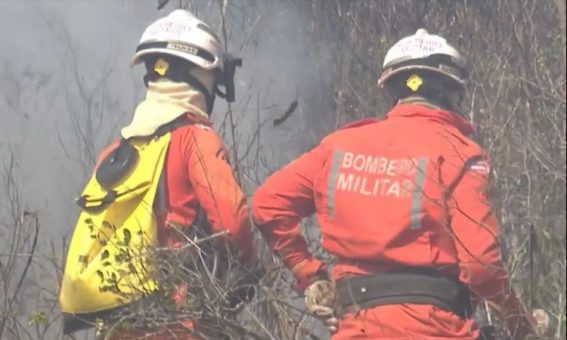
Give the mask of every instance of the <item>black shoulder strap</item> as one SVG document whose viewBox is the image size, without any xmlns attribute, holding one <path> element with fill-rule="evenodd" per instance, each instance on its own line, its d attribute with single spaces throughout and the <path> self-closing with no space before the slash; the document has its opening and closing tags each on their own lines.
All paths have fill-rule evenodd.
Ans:
<svg viewBox="0 0 567 340">
<path fill-rule="evenodd" d="M 166 177 L 165 166 L 161 170 L 161 172 L 154 202 L 154 211 L 157 217 L 165 217 L 167 213 L 168 206 L 167 201 L 167 181 Z M 163 125 L 158 128 L 154 134 L 154 138 L 158 138 L 182 126 L 194 124 L 194 122 L 189 119 L 184 115 L 183 115 L 170 122 Z"/>
<path fill-rule="evenodd" d="M 194 124 L 194 122 L 189 119 L 184 115 L 181 116 L 168 123 L 162 125 L 158 128 L 156 130 L 153 136 L 156 138 L 158 138 L 182 126 Z"/>
</svg>

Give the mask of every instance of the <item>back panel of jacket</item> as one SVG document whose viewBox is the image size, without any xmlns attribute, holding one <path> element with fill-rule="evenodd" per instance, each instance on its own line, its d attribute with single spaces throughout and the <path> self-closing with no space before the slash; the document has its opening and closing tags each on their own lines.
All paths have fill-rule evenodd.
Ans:
<svg viewBox="0 0 567 340">
<path fill-rule="evenodd" d="M 322 144 L 327 149 L 329 157 L 321 173 L 315 180 L 316 210 L 321 226 L 323 245 L 332 254 L 340 258 L 337 270 L 347 272 L 353 268 L 340 268 L 341 264 L 348 264 L 350 260 L 359 269 L 366 267 L 373 272 L 404 266 L 432 266 L 456 275 L 456 252 L 449 228 L 444 191 L 447 185 L 445 176 L 441 174 L 441 165 L 461 152 L 465 160 L 471 152 L 471 142 L 447 120 L 452 114 L 413 105 L 405 105 L 395 108 L 386 120 L 362 126 L 340 130 L 328 137 Z"/>
</svg>

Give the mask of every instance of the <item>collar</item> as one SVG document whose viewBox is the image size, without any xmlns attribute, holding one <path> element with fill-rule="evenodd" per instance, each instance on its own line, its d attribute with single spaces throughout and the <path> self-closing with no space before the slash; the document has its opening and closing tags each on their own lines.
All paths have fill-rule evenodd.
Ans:
<svg viewBox="0 0 567 340">
<path fill-rule="evenodd" d="M 189 112 L 188 112 L 186 113 L 185 114 L 185 119 L 189 122 L 202 125 L 209 127 L 212 127 L 213 124 L 211 120 L 200 115 Z"/>
<path fill-rule="evenodd" d="M 387 118 L 400 117 L 421 117 L 441 124 L 453 126 L 463 134 L 469 136 L 475 132 L 472 124 L 466 119 L 457 113 L 445 110 L 429 102 L 422 100 L 412 100 L 410 101 L 400 102 L 387 114 Z"/>
</svg>

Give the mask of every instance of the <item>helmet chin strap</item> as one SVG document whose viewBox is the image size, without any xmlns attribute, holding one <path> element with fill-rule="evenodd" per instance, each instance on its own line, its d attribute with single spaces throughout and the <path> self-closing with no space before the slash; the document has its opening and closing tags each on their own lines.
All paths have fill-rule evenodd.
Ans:
<svg viewBox="0 0 567 340">
<path fill-rule="evenodd" d="M 223 72 L 219 75 L 218 79 L 214 92 L 222 98 L 231 103 L 235 101 L 235 93 L 234 76 L 236 71 L 236 67 L 242 67 L 242 58 L 237 58 L 228 53 L 224 54 L 224 68 Z M 223 86 L 225 88 L 225 92 L 220 91 L 219 86 Z"/>
<path fill-rule="evenodd" d="M 464 92 L 462 91 L 454 91 L 449 93 L 448 93 L 444 96 L 446 96 L 446 100 L 450 110 L 462 116 L 466 116 L 464 108 Z"/>
</svg>

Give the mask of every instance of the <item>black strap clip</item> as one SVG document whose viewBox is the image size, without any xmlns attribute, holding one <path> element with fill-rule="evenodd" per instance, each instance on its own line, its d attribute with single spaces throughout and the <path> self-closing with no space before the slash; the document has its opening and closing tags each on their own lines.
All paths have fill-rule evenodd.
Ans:
<svg viewBox="0 0 567 340">
<path fill-rule="evenodd" d="M 217 87 L 215 91 L 220 97 L 231 103 L 235 101 L 235 91 L 234 78 L 236 70 L 236 67 L 242 67 L 242 58 L 235 57 L 228 53 L 224 54 L 224 70 L 219 78 L 218 85 L 225 87 L 225 93 L 221 92 Z"/>
<path fill-rule="evenodd" d="M 83 195 L 78 198 L 76 202 L 80 208 L 86 211 L 91 212 L 95 212 L 99 211 L 103 209 L 114 202 L 118 196 L 117 191 L 111 190 L 100 200 L 98 205 L 87 205 L 87 199 L 90 197 L 87 195 Z"/>
</svg>

